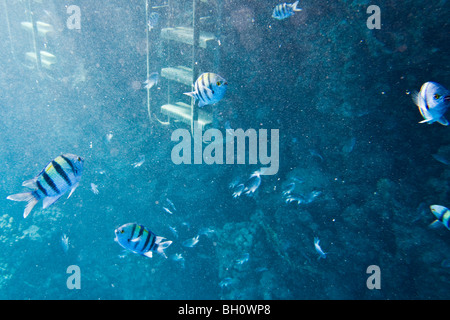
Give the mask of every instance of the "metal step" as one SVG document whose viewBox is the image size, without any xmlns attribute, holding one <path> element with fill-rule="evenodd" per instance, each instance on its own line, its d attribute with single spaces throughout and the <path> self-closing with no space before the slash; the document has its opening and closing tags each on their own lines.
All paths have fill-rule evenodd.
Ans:
<svg viewBox="0 0 450 320">
<path fill-rule="evenodd" d="M 193 39 L 193 28 L 183 27 L 178 27 L 174 28 L 163 28 L 161 31 L 161 36 L 163 39 L 176 41 L 191 45 L 193 45 L 194 40 Z M 200 31 L 199 42 L 199 46 L 204 49 L 208 48 L 212 48 L 216 43 L 214 34 L 209 32 Z"/>
<path fill-rule="evenodd" d="M 193 83 L 193 70 L 190 68 L 182 66 L 178 66 L 176 67 L 172 67 L 162 68 L 161 71 L 161 77 L 187 85 L 187 86 L 191 86 Z"/>
<path fill-rule="evenodd" d="M 191 126 L 192 115 L 191 106 L 182 102 L 178 102 L 174 104 L 176 105 L 170 104 L 166 104 L 161 107 L 161 112 L 171 118 L 178 120 L 187 124 Z M 198 109 L 198 124 L 203 128 L 208 125 L 212 123 L 212 115 L 204 110 Z"/>
<path fill-rule="evenodd" d="M 47 69 L 51 69 L 52 65 L 56 63 L 56 57 L 52 54 L 46 51 L 40 51 L 40 55 L 41 65 Z M 36 63 L 37 57 L 36 52 L 26 52 L 25 56 L 27 57 L 25 58 L 35 63 Z"/>
<path fill-rule="evenodd" d="M 39 21 L 36 21 L 36 27 L 39 35 L 44 37 L 49 32 L 53 32 L 54 30 L 53 26 L 47 23 Z M 32 32 L 33 28 L 33 26 L 31 22 L 25 21 L 23 22 L 21 22 L 21 24 L 22 28 L 30 32 Z"/>
</svg>

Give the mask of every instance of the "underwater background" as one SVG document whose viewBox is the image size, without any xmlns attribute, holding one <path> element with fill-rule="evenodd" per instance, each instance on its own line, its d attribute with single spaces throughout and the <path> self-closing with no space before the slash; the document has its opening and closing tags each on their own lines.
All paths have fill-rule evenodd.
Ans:
<svg viewBox="0 0 450 320">
<path fill-rule="evenodd" d="M 450 150 L 449 128 L 438 124 L 419 124 L 422 118 L 410 95 L 430 80 L 450 88 L 449 2 L 445 0 L 419 1 L 376 0 L 300 1 L 301 11 L 282 21 L 271 18 L 274 7 L 281 2 L 270 0 L 235 0 L 201 1 L 202 6 L 222 7 L 221 29 L 220 70 L 213 70 L 228 80 L 228 90 L 223 100 L 205 110 L 215 109 L 220 128 L 279 129 L 279 172 L 275 175 L 261 176 L 261 184 L 253 196 L 233 196 L 232 180 L 246 181 L 261 165 L 173 164 L 171 134 L 180 124 L 163 125 L 149 116 L 145 89 L 147 50 L 145 1 L 38 1 L 2 0 L 0 18 L 0 208 L 0 299 L 450 299 L 450 230 L 428 227 L 435 220 L 429 205 L 449 206 Z M 36 176 L 48 162 L 63 153 L 73 153 L 86 159 L 80 185 L 69 199 L 65 196 L 46 210 L 39 203 L 25 220 L 23 216 L 24 204 L 6 200 L 6 196 L 23 191 L 21 183 Z M 173 242 L 166 250 L 167 259 L 157 253 L 151 258 L 125 252 L 114 240 L 114 229 L 130 221 L 139 223 Z M 32 10 L 55 29 L 40 40 L 58 59 L 53 69 L 38 72 L 24 56 L 34 46 L 29 34 L 19 26 Z M 164 66 L 167 47 L 157 35 L 169 12 L 161 9 L 158 26 L 150 32 L 150 55 L 155 71 Z M 172 1 L 171 12 L 188 26 L 190 1 Z M 369 29 L 366 24 L 369 4 L 381 7 L 381 29 Z M 66 25 L 68 5 L 77 5 L 81 11 L 80 29 L 69 29 Z M 298 195 L 319 194 L 309 203 L 288 202 L 285 193 L 294 183 Z M 381 289 L 368 289 L 368 266 L 378 265 L 381 277 Z M 73 264 L 80 268 L 81 289 L 69 289 L 67 268 Z M 154 111 L 162 104 L 165 82 L 160 78 L 151 100 Z M 313 243 L 316 236 L 327 258 L 320 260 Z M 189 248 L 183 242 L 200 234 L 198 243 Z M 65 247 L 60 240 L 66 234 L 70 243 Z M 168 199 L 175 206 L 167 213 Z M 98 194 L 93 192 L 91 184 L 97 186 Z"/>
</svg>

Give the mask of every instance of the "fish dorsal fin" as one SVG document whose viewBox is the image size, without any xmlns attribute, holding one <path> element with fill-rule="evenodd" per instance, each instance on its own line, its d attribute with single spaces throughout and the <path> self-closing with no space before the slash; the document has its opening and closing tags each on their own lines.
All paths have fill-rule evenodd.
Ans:
<svg viewBox="0 0 450 320">
<path fill-rule="evenodd" d="M 195 91 L 191 91 L 193 92 L 185 92 L 184 94 L 189 96 L 192 97 L 196 98 L 196 96 L 197 92 Z"/>
<path fill-rule="evenodd" d="M 50 197 L 45 197 L 43 200 L 43 207 L 44 209 L 48 207 L 58 200 L 61 196 L 62 195 L 56 195 L 58 196 Z"/>
<path fill-rule="evenodd" d="M 411 94 L 413 102 L 419 107 L 421 107 L 422 106 L 424 101 L 423 100 L 419 93 L 420 92 L 415 91 L 414 90 Z"/>
<path fill-rule="evenodd" d="M 27 180 L 22 183 L 22 186 L 30 189 L 36 189 L 37 187 L 36 183 L 37 179 L 38 178 L 35 178 Z"/>
</svg>

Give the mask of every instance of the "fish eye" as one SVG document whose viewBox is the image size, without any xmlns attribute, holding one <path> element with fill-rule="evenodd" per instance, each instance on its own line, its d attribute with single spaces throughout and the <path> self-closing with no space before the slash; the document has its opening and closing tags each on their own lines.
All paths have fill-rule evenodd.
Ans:
<svg viewBox="0 0 450 320">
<path fill-rule="evenodd" d="M 437 100 L 442 96 L 438 94 L 434 94 L 434 99 Z"/>
<path fill-rule="evenodd" d="M 221 84 L 220 80 L 219 82 L 218 80 L 216 84 L 218 85 L 216 86 L 218 86 L 222 85 Z"/>
<path fill-rule="evenodd" d="M 124 230 L 122 229 L 119 231 L 122 235 L 124 232 Z"/>
<path fill-rule="evenodd" d="M 82 161 L 81 157 L 78 157 L 77 160 L 81 162 Z"/>
</svg>

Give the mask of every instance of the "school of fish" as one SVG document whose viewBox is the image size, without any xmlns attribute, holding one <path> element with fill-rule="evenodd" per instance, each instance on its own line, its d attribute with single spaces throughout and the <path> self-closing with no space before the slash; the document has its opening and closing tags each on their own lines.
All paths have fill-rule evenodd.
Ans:
<svg viewBox="0 0 450 320">
<path fill-rule="evenodd" d="M 44 209 L 49 207 L 65 194 L 69 192 L 68 198 L 72 195 L 80 182 L 84 167 L 84 158 L 73 154 L 65 153 L 52 160 L 33 178 L 23 182 L 22 186 L 31 189 L 31 191 L 9 195 L 7 199 L 14 201 L 26 202 L 23 218 L 27 217 L 38 202 L 42 200 Z M 148 228 L 135 222 L 123 224 L 114 230 L 115 240 L 126 251 L 150 258 L 156 253 L 167 258 L 165 251 L 173 242 L 157 235 Z M 450 106 L 450 91 L 440 84 L 432 81 L 423 84 L 419 92 L 413 92 L 412 97 L 423 119 L 420 123 L 426 123 L 431 124 L 436 122 L 447 127 L 449 123 L 445 116 Z M 205 72 L 200 75 L 193 85 L 193 91 L 184 93 L 197 101 L 199 107 L 216 104 L 222 100 L 227 92 L 228 82 L 218 74 L 211 72 Z M 321 196 L 322 192 L 317 190 L 313 190 L 307 193 L 296 192 L 296 187 L 302 183 L 302 179 L 292 178 L 287 183 L 282 193 L 282 199 L 287 204 L 308 205 Z M 262 182 L 260 171 L 255 171 L 248 178 L 235 177 L 228 187 L 232 190 L 232 197 L 238 199 L 242 194 L 251 197 L 255 196 Z M 442 226 L 450 230 L 450 210 L 442 205 L 431 205 L 430 209 L 436 219 L 429 226 L 436 227 Z M 295 13 L 303 10 L 298 8 L 299 0 L 291 4 L 281 3 L 275 6 L 272 13 L 272 19 L 283 20 L 292 17 Z M 211 227 L 201 229 L 191 238 L 182 241 L 182 245 L 187 248 L 193 248 L 200 242 L 200 236 L 210 237 L 215 232 Z M 143 84 L 145 89 L 149 90 L 159 83 L 159 72 L 152 72 Z M 153 12 L 150 16 L 147 25 L 149 32 L 158 26 L 160 18 L 159 13 Z M 321 249 L 319 237 L 315 237 L 313 243 L 319 259 L 325 259 L 328 254 Z M 172 201 L 166 198 L 166 202 L 162 207 L 162 211 L 171 215 L 177 211 Z M 234 262 L 240 266 L 246 264 L 250 259 L 249 253 L 243 253 Z M 64 233 L 60 240 L 63 251 L 67 253 L 69 249 L 69 237 Z M 235 279 L 226 276 L 219 284 L 222 289 L 235 283 Z M 356 141 L 353 137 L 342 149 L 344 153 L 350 153 L 353 149 Z M 181 253 L 173 253 L 171 259 L 178 262 L 184 267 L 184 258 Z M 137 161 L 132 164 L 135 169 L 144 164 L 145 158 L 142 154 Z M 323 158 L 316 150 L 311 150 L 311 155 L 324 162 Z M 168 226 L 173 236 L 178 239 L 178 232 L 176 227 Z M 437 154 L 432 156 L 437 160 L 448 165 L 448 161 Z M 91 183 L 91 189 L 94 194 L 99 193 L 97 184 Z M 106 135 L 106 143 L 110 142 L 113 136 L 111 132 Z M 264 267 L 261 267 L 259 271 L 264 271 Z M 186 228 L 190 226 L 185 222 Z M 445 267 L 449 262 L 445 261 Z"/>
</svg>

